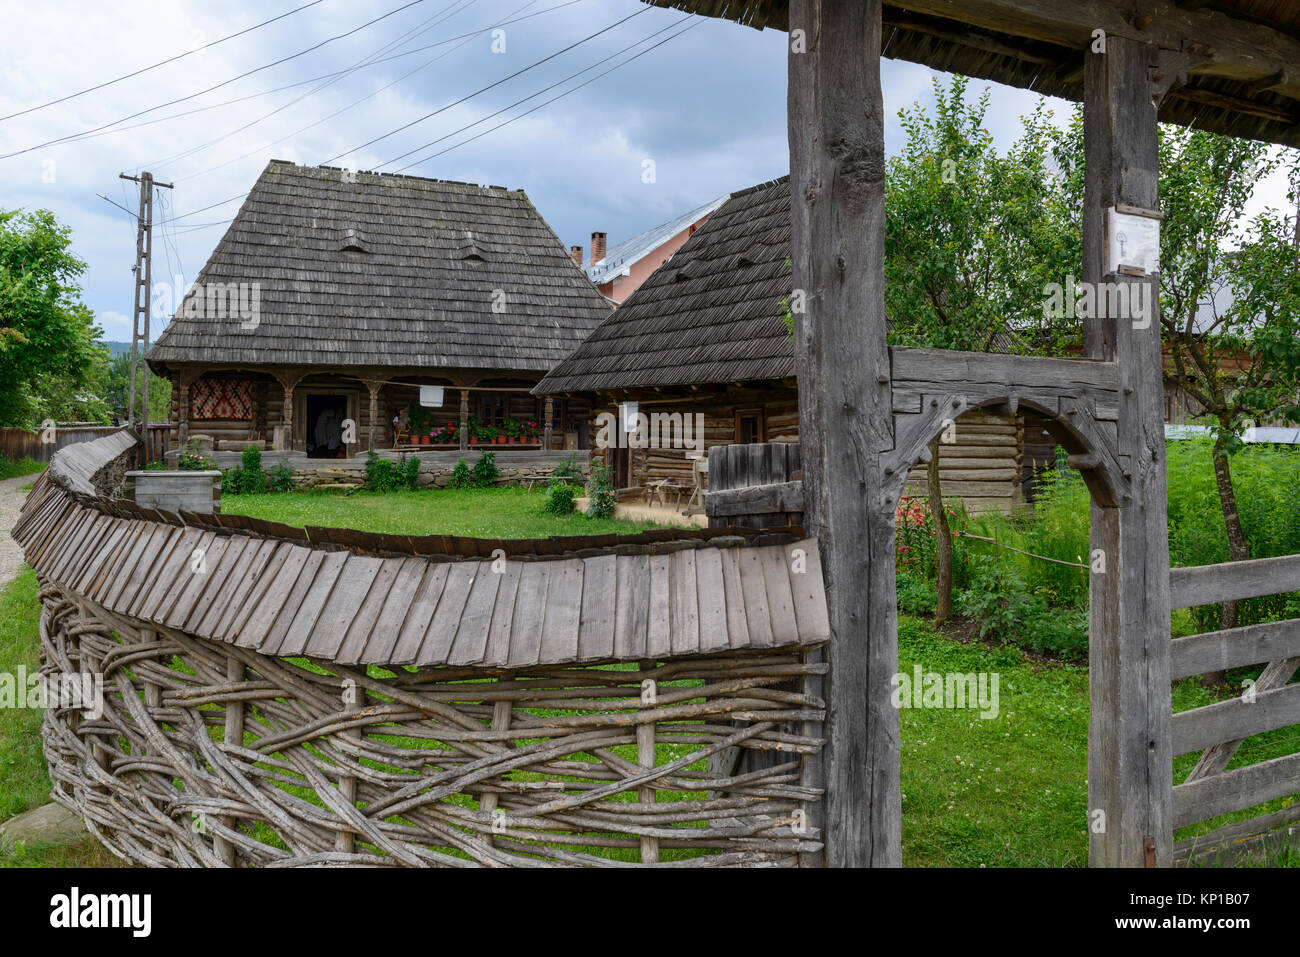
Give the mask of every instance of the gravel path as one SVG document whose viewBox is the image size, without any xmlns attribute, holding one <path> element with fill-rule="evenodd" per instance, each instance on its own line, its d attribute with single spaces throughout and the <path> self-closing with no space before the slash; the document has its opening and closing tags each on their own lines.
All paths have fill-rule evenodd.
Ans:
<svg viewBox="0 0 1300 957">
<path fill-rule="evenodd" d="M 17 490 L 34 482 L 38 476 L 28 475 L 0 481 L 0 586 L 4 585 L 17 575 L 23 564 L 23 556 L 18 543 L 11 537 L 10 532 L 18 518 L 27 493 Z"/>
</svg>

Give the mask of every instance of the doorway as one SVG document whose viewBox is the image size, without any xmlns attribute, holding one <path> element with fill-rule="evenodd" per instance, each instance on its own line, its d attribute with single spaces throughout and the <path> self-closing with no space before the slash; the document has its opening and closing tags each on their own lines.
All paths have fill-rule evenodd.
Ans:
<svg viewBox="0 0 1300 957">
<path fill-rule="evenodd" d="M 311 458 L 346 458 L 348 453 L 344 438 L 344 421 L 348 416 L 347 397 L 343 395 L 310 394 L 305 397 L 306 410 L 305 423 L 307 456 Z"/>
</svg>

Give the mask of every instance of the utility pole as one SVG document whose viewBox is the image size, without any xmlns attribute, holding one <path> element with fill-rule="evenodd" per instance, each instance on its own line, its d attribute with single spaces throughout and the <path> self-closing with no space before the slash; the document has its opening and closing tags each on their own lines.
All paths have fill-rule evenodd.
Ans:
<svg viewBox="0 0 1300 957">
<path fill-rule="evenodd" d="M 128 400 L 128 426 L 136 428 L 136 393 L 141 392 L 142 423 L 146 429 L 149 423 L 149 375 L 147 366 L 141 369 L 143 355 L 148 349 L 150 332 L 153 190 L 155 186 L 172 189 L 174 184 L 155 183 L 151 173 L 143 171 L 139 177 L 120 174 L 120 178 L 140 185 L 139 212 L 137 218 L 137 236 L 136 263 L 134 267 L 133 318 L 133 329 Z"/>
</svg>

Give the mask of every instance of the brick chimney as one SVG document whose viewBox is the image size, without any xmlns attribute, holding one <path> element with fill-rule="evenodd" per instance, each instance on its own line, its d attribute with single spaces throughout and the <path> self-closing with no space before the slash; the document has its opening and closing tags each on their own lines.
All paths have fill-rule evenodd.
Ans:
<svg viewBox="0 0 1300 957">
<path fill-rule="evenodd" d="M 591 235 L 591 261 L 593 266 L 606 256 L 606 233 L 602 232 L 593 232 Z"/>
<path fill-rule="evenodd" d="M 583 267 L 583 247 L 574 244 L 569 250 L 574 261 L 579 267 Z"/>
</svg>

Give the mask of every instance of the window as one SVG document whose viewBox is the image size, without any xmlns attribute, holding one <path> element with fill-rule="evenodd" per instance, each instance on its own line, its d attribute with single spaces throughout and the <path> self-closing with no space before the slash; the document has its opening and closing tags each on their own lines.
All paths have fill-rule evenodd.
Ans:
<svg viewBox="0 0 1300 957">
<path fill-rule="evenodd" d="M 737 409 L 735 416 L 735 443 L 740 444 L 750 444 L 761 443 L 765 441 L 765 434 L 763 410 L 759 409 Z"/>
</svg>

